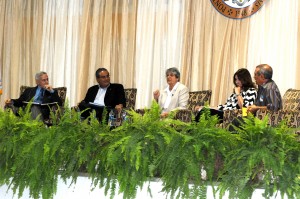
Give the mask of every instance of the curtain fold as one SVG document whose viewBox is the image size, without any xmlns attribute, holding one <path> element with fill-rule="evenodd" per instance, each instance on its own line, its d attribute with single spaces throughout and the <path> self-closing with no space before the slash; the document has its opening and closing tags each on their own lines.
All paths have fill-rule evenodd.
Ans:
<svg viewBox="0 0 300 199">
<path fill-rule="evenodd" d="M 40 53 L 41 49 L 42 30 L 40 28 L 43 11 L 43 2 L 38 0 L 12 0 L 10 1 L 0 1 L 0 8 L 1 15 L 0 24 L 1 28 L 0 39 L 0 52 L 2 73 L 3 95 L 1 98 L 1 103 L 3 106 L 4 99 L 12 97 L 18 97 L 21 84 L 22 85 L 33 85 L 35 81 L 32 73 L 39 70 Z"/>
<path fill-rule="evenodd" d="M 246 67 L 247 46 L 249 34 L 249 18 L 242 20 L 233 20 L 225 17 L 216 11 L 211 4 L 210 1 L 186 1 L 186 15 L 183 46 L 182 51 L 183 60 L 182 61 L 182 66 L 184 67 L 183 78 L 184 83 L 193 91 L 212 89 L 212 94 L 211 105 L 215 106 L 225 101 L 225 100 L 233 90 L 233 73 L 239 68 Z"/>
<path fill-rule="evenodd" d="M 277 0 L 270 1 L 266 1 L 265 5 L 254 15 L 250 19 L 249 38 L 248 51 L 247 58 L 248 56 L 247 64 L 251 71 L 254 71 L 256 65 L 263 63 L 267 63 L 273 67 L 273 79 L 277 84 L 282 95 L 283 95 L 288 88 L 297 88 L 296 79 L 298 79 L 297 68 L 297 54 L 298 28 L 298 18 L 299 13 L 298 6 L 298 0 L 292 0 L 288 2 Z"/>
<path fill-rule="evenodd" d="M 77 94 L 77 101 L 82 100 L 84 97 L 88 88 L 96 83 L 95 76 L 95 72 L 98 68 L 103 67 L 108 69 L 110 73 L 112 83 L 122 83 L 126 88 L 135 87 L 135 80 L 134 76 L 135 72 L 135 39 L 137 0 L 108 0 L 98 1 L 84 1 L 83 10 L 83 14 L 81 24 L 79 58 Z"/>
<path fill-rule="evenodd" d="M 289 88 L 299 88 L 300 82 L 298 77 L 300 60 L 299 55 L 300 43 L 299 39 L 300 7 L 298 0 L 283 1 L 279 0 L 270 0 L 265 2 L 261 9 L 252 16 L 241 20 L 235 20 L 224 17 L 212 5 L 210 0 L 60 0 L 0 0 L 0 73 L 2 77 L 3 91 L 0 102 L 3 108 L 5 98 L 18 98 L 20 85 L 35 86 L 34 75 L 39 69 L 48 72 L 51 85 L 56 86 L 67 86 L 67 97 L 71 106 L 76 105 L 85 95 L 88 88 L 96 83 L 94 74 L 97 68 L 104 67 L 110 71 L 112 82 L 121 83 L 126 88 L 134 87 L 138 89 L 136 108 L 150 107 L 153 98 L 152 93 L 155 89 L 161 89 L 166 86 L 165 69 L 172 67 L 178 67 L 181 72 L 181 82 L 188 86 L 191 91 L 212 89 L 212 96 L 211 105 L 215 106 L 224 102 L 233 89 L 233 75 L 238 68 L 245 67 L 253 74 L 255 66 L 261 63 L 268 63 L 274 68 L 274 79 L 278 85 L 282 94 Z"/>
<path fill-rule="evenodd" d="M 300 3 L 298 3 L 298 13 L 297 11 L 298 15 L 297 18 L 298 22 L 297 33 L 297 56 L 296 71 L 295 73 L 296 77 L 295 88 L 300 88 L 300 78 L 297 77 L 297 74 L 300 74 Z"/>
<path fill-rule="evenodd" d="M 76 95 L 77 83 L 76 79 L 78 67 L 78 58 L 80 22 L 82 9 L 82 0 L 63 1 L 57 0 L 44 0 L 44 14 L 42 17 L 43 21 L 41 25 L 43 25 L 41 54 L 40 66 L 40 70 L 46 71 L 48 73 L 50 84 L 56 87 L 60 87 L 64 86 L 67 87 L 67 98 L 70 104 L 77 104 Z"/>
<path fill-rule="evenodd" d="M 156 1 L 150 0 L 146 0 L 141 2 L 138 7 L 137 19 L 136 44 L 137 51 L 136 52 L 136 81 L 138 89 L 137 98 L 138 100 L 136 106 L 138 108 L 150 107 L 153 97 L 152 92 L 157 89 L 161 89 L 165 88 L 167 84 L 166 82 L 165 71 L 167 68 L 176 67 L 181 71 L 181 62 L 182 56 L 181 52 L 183 36 L 184 14 L 185 5 L 183 0 Z"/>
</svg>

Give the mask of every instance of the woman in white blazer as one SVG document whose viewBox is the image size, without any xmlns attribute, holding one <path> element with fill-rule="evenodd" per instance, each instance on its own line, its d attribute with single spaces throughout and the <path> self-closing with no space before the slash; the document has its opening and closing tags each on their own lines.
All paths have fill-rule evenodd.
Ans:
<svg viewBox="0 0 300 199">
<path fill-rule="evenodd" d="M 160 91 L 158 90 L 154 91 L 153 94 L 154 98 L 159 104 L 162 109 L 162 113 L 161 115 L 162 117 L 166 117 L 170 111 L 172 111 L 178 109 L 186 109 L 187 107 L 189 96 L 189 89 L 184 85 L 179 82 L 180 80 L 180 73 L 177 68 L 173 68 L 166 69 L 166 78 L 168 85 L 165 89 Z"/>
</svg>

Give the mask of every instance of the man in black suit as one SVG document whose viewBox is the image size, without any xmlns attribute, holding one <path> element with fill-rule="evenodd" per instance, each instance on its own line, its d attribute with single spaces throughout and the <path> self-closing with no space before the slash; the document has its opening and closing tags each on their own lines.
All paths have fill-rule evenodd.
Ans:
<svg viewBox="0 0 300 199">
<path fill-rule="evenodd" d="M 49 106 L 51 105 L 40 105 L 43 104 L 55 103 L 52 105 L 57 105 L 61 106 L 62 105 L 62 101 L 58 95 L 57 91 L 54 90 L 50 84 L 49 86 L 49 81 L 48 76 L 46 72 L 41 71 L 41 72 L 36 73 L 35 78 L 37 86 L 28 88 L 22 93 L 18 99 L 8 99 L 5 101 L 5 105 L 8 106 L 13 104 L 16 107 L 20 107 L 27 106 L 25 102 L 29 102 L 33 99 L 33 103 L 31 109 L 32 116 L 35 120 L 39 115 L 41 120 L 45 120 L 49 119 L 49 115 L 50 113 Z"/>
<path fill-rule="evenodd" d="M 107 107 L 109 111 L 109 109 L 114 108 L 119 111 L 121 111 L 126 106 L 126 102 L 124 88 L 122 84 L 110 83 L 110 76 L 108 70 L 105 68 L 98 68 L 95 74 L 98 84 L 93 86 L 89 88 L 85 97 L 83 101 L 80 102 L 78 106 L 81 111 L 85 110 L 87 110 L 82 113 L 82 118 L 87 118 L 89 115 L 91 110 L 95 110 L 96 112 L 96 117 L 101 121 L 102 117 L 103 107 Z"/>
</svg>

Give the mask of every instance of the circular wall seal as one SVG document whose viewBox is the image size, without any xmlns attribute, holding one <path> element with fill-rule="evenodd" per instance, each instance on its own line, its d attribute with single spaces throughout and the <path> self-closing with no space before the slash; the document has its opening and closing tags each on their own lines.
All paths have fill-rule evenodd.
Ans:
<svg viewBox="0 0 300 199">
<path fill-rule="evenodd" d="M 267 0 L 210 0 L 213 6 L 223 15 L 230 18 L 237 19 L 242 19 L 250 16 L 258 11 L 262 6 L 265 2 Z"/>
</svg>

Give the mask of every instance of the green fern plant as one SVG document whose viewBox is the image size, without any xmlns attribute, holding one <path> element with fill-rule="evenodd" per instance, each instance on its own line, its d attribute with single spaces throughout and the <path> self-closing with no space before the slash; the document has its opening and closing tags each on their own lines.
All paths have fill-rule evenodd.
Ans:
<svg viewBox="0 0 300 199">
<path fill-rule="evenodd" d="M 106 185 L 106 191 L 110 190 L 111 199 L 113 198 L 115 193 L 115 187 L 119 184 L 119 191 L 123 193 L 123 198 L 135 198 L 137 189 L 149 181 L 151 177 L 156 177 L 160 176 L 160 172 L 154 163 L 164 152 L 167 146 L 178 132 L 176 130 L 177 127 L 188 125 L 179 121 L 173 120 L 171 118 L 161 119 L 160 116 L 161 109 L 157 103 L 153 102 L 151 109 L 145 111 L 144 116 L 133 111 L 128 111 L 131 120 L 120 127 L 113 130 L 107 134 L 101 134 L 107 144 L 102 149 L 99 154 L 96 155 L 96 159 L 100 162 L 97 169 L 98 173 L 100 173 L 100 178 L 96 172 L 93 176 L 94 184 Z M 102 176 L 101 173 L 106 173 L 108 176 Z"/>
<path fill-rule="evenodd" d="M 192 123 L 180 132 L 175 135 L 167 147 L 162 155 L 158 160 L 158 166 L 161 171 L 161 177 L 163 180 L 164 191 L 170 194 L 171 198 L 175 197 L 186 198 L 206 198 L 207 185 L 212 183 L 218 180 L 218 173 L 222 166 L 222 160 L 224 156 L 232 147 L 236 140 L 234 135 L 232 135 L 225 130 L 216 127 L 219 119 L 215 116 L 210 116 L 208 109 L 201 117 L 199 123 Z"/>
<path fill-rule="evenodd" d="M 88 161 L 92 161 L 92 156 L 99 147 L 93 147 L 99 145 L 99 132 L 109 130 L 108 125 L 103 125 L 96 120 L 94 113 L 87 121 L 81 121 L 80 113 L 76 112 L 65 107 L 64 112 L 61 116 L 59 122 L 51 118 L 55 125 L 48 127 L 38 120 L 32 120 L 29 109 L 19 113 L 20 117 L 16 117 L 10 113 L 3 113 L 0 118 L 7 121 L 2 123 L 1 130 L 2 135 L 6 132 L 7 137 L 2 136 L 3 142 L 14 143 L 14 145 L 9 147 L 10 154 L 6 155 L 5 164 L 0 170 L 8 172 L 1 172 L 1 182 L 10 183 L 10 187 L 16 192 L 18 190 L 18 196 L 21 197 L 25 188 L 28 188 L 30 196 L 34 198 L 52 198 L 56 191 L 57 182 L 59 175 L 63 180 L 72 179 L 71 183 L 75 183 L 81 168 L 85 167 Z M 7 147 L 1 151 L 7 153 Z M 53 113 L 51 117 L 56 117 Z M 11 134 L 8 129 L 12 131 Z M 6 145 L 0 145 L 3 147 Z"/>
<path fill-rule="evenodd" d="M 255 188 L 264 188 L 264 197 L 268 198 L 280 191 L 282 198 L 285 193 L 288 198 L 300 198 L 299 175 L 300 168 L 299 159 L 299 150 L 300 148 L 299 143 L 295 138 L 295 133 L 282 122 L 278 127 L 272 127 L 268 125 L 268 116 L 261 120 L 251 115 L 247 118 L 244 118 L 240 128 L 236 128 L 239 138 L 238 144 L 236 146 L 226 157 L 224 164 L 225 168 L 219 187 L 220 191 L 220 196 L 224 195 L 225 191 L 229 191 L 229 198 L 251 198 L 251 197 Z"/>
<path fill-rule="evenodd" d="M 250 198 L 255 188 L 261 188 L 265 190 L 264 197 L 269 198 L 278 192 L 291 198 L 300 198 L 299 194 L 300 170 L 299 157 L 300 147 L 293 131 L 283 123 L 277 127 L 268 126 L 268 118 L 260 120 L 251 116 L 245 119 L 241 127 L 236 129 L 237 134 L 232 134 L 226 130 L 217 127 L 218 119 L 206 113 L 201 117 L 199 123 L 185 123 L 172 119 L 177 113 L 170 114 L 168 118 L 160 118 L 161 109 L 157 103 L 153 102 L 151 109 L 145 110 L 144 115 L 128 110 L 129 120 L 120 127 L 112 129 L 107 125 L 105 118 L 100 123 L 93 112 L 87 120 L 81 120 L 80 113 L 66 107 L 51 115 L 54 126 L 49 127 L 45 125 L 40 120 L 31 120 L 30 109 L 20 110 L 19 117 L 8 111 L 0 111 L 0 184 L 8 184 L 20 198 L 27 187 L 32 198 L 52 198 L 56 191 L 58 178 L 62 178 L 66 183 L 69 179 L 75 184 L 80 172 L 87 172 L 92 182 L 94 188 L 103 186 L 112 199 L 115 195 L 117 188 L 124 198 L 135 198 L 137 189 L 142 187 L 149 183 L 153 177 L 162 179 L 163 185 L 163 190 L 172 197 L 183 198 L 206 198 L 207 185 L 218 185 L 221 198 L 228 190 L 230 198 Z M 215 197 L 217 190 L 213 189 Z M 205 170 L 206 178 L 202 175 Z M 56 118 L 58 112 L 60 117 Z"/>
<path fill-rule="evenodd" d="M 19 162 L 24 146 L 31 142 L 32 138 L 36 136 L 41 128 L 44 128 L 44 124 L 38 120 L 32 120 L 29 108 L 24 111 L 21 109 L 19 113 L 21 117 L 15 116 L 12 112 L 8 111 L 2 111 L 1 109 L 0 116 L 0 156 L 1 160 L 0 167 L 1 171 L 0 178 L 0 182 L 8 184 L 13 190 L 15 194 L 18 189 L 18 196 L 21 197 L 24 189 L 28 187 L 27 181 L 22 181 L 22 177 L 20 177 L 18 172 L 18 168 L 29 169 L 26 164 L 24 165 Z"/>
</svg>

